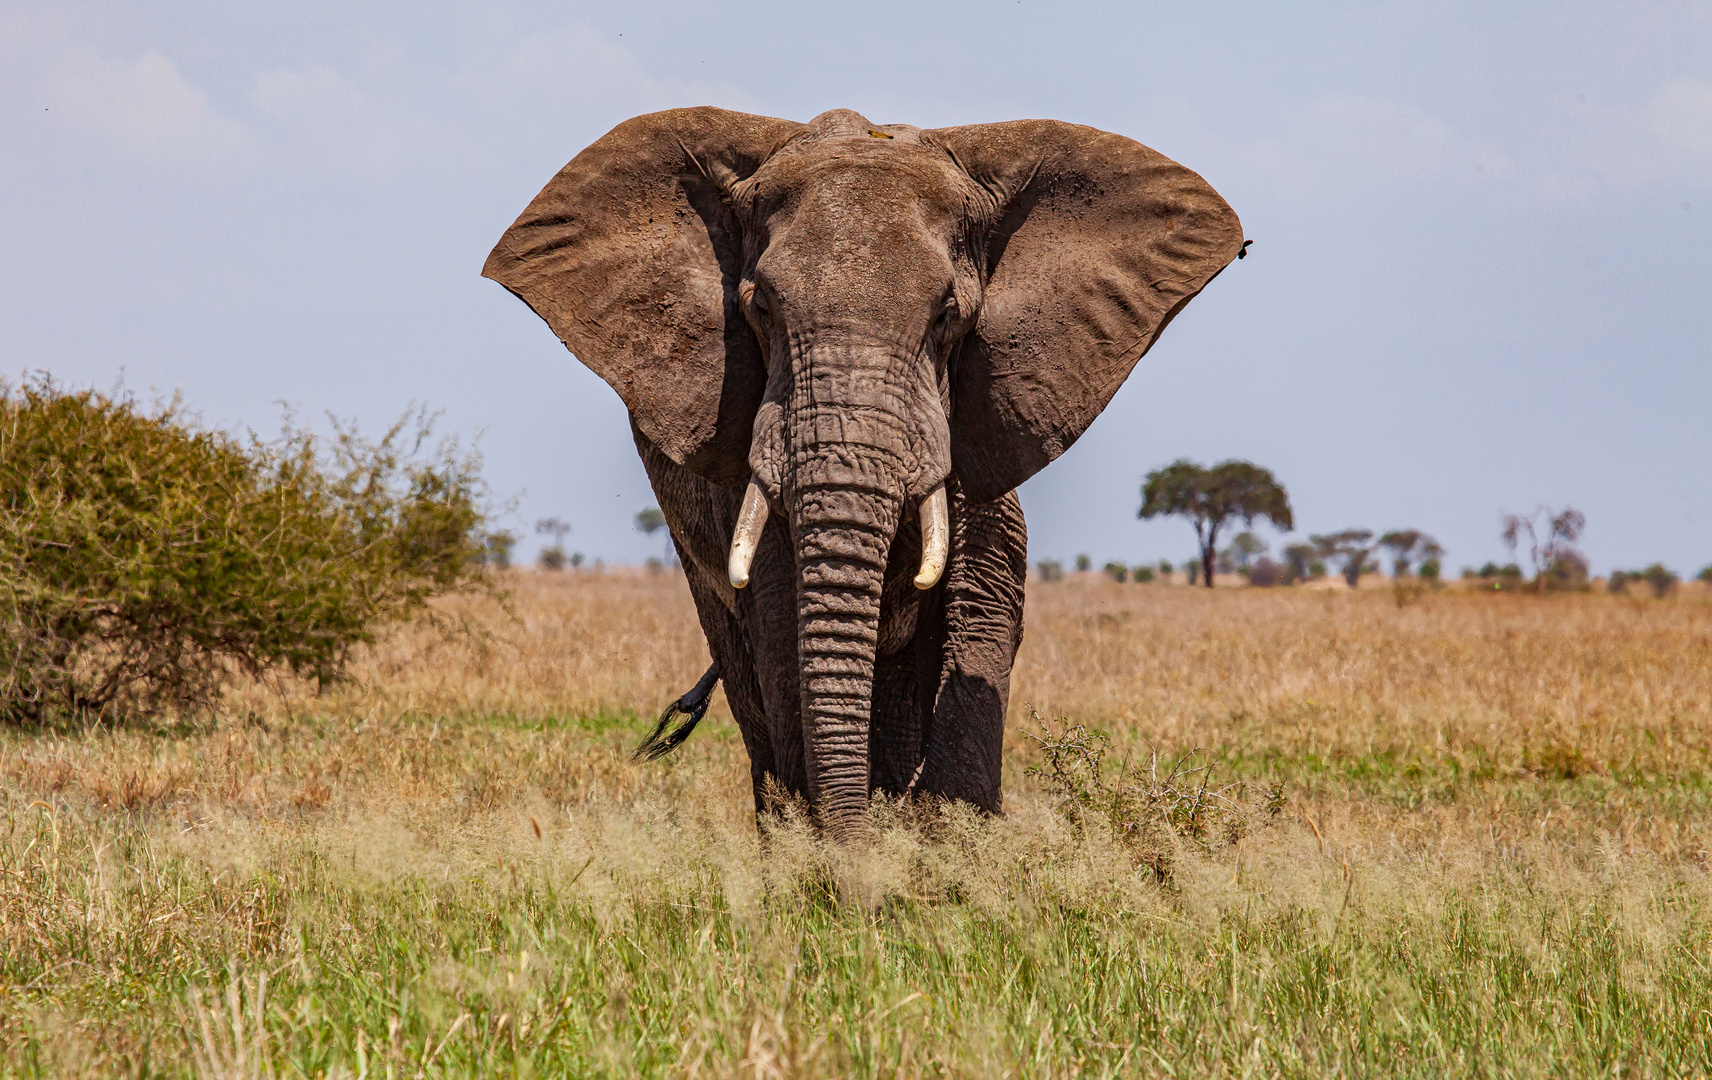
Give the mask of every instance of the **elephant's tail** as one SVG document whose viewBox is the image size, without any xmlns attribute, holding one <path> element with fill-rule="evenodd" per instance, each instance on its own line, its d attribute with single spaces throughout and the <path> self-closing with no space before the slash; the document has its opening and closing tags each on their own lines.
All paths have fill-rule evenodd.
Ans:
<svg viewBox="0 0 1712 1080">
<path fill-rule="evenodd" d="M 713 690 L 720 677 L 716 663 L 710 666 L 693 688 L 669 705 L 661 715 L 655 728 L 634 752 L 631 759 L 649 761 L 656 760 L 670 753 L 687 740 L 708 709 Z M 681 722 L 671 726 L 682 717 Z"/>
</svg>

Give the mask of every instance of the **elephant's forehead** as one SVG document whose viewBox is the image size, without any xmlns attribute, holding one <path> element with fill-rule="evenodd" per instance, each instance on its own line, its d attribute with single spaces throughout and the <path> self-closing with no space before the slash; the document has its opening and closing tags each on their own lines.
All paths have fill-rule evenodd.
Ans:
<svg viewBox="0 0 1712 1080">
<path fill-rule="evenodd" d="M 783 209 L 840 207 L 878 212 L 888 207 L 910 207 L 920 211 L 958 212 L 968 199 L 972 185 L 943 151 L 920 143 L 876 139 L 863 135 L 819 140 L 776 154 L 747 182 L 757 205 Z"/>
</svg>

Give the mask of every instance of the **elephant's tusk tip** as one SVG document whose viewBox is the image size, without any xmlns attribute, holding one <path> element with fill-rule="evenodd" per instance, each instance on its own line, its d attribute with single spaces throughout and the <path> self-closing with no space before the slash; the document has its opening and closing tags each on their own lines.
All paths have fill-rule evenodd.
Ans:
<svg viewBox="0 0 1712 1080">
<path fill-rule="evenodd" d="M 764 494 L 758 480 L 752 476 L 734 528 L 728 563 L 728 579 L 735 589 L 743 589 L 749 582 L 753 558 L 762 536 L 769 510 Z"/>
<path fill-rule="evenodd" d="M 949 553 L 949 526 L 946 495 L 943 485 L 939 485 L 922 500 L 920 509 L 923 544 L 923 552 L 918 574 L 914 577 L 914 585 L 919 590 L 926 590 L 935 586 L 941 578 Z"/>
</svg>

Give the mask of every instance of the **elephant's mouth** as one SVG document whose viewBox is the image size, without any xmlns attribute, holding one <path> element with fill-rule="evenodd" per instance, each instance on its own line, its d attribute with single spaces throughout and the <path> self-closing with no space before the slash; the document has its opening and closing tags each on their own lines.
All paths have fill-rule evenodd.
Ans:
<svg viewBox="0 0 1712 1080">
<path fill-rule="evenodd" d="M 938 485 L 921 500 L 918 506 L 921 558 L 911 584 L 917 591 L 934 588 L 942 576 L 949 556 L 950 530 L 947 498 L 943 483 Z M 731 585 L 737 589 L 745 588 L 750 580 L 753 561 L 770 513 L 766 496 L 759 480 L 751 477 L 734 529 L 728 561 L 728 574 Z"/>
</svg>

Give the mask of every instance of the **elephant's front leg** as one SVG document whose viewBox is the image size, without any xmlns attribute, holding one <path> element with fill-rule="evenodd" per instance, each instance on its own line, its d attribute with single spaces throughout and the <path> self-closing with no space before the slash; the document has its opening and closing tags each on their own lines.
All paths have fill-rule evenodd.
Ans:
<svg viewBox="0 0 1712 1080">
<path fill-rule="evenodd" d="M 1018 497 L 1013 491 L 989 503 L 971 504 L 963 498 L 960 487 L 952 491 L 952 557 L 944 585 L 937 626 L 922 626 L 917 654 L 924 675 L 937 668 L 938 680 L 931 687 L 931 709 L 923 741 L 923 765 L 914 790 L 923 794 L 965 800 L 991 813 L 1000 811 L 1001 758 L 1010 674 L 1021 638 L 1027 562 L 1026 528 Z M 923 660 L 937 660 L 931 668 Z"/>
<path fill-rule="evenodd" d="M 711 483 L 668 459 L 632 424 L 637 448 L 679 553 L 704 636 L 750 759 L 752 785 L 757 812 L 763 810 L 769 779 L 776 780 L 788 791 L 801 792 L 805 786 L 800 727 L 795 718 L 794 652 L 786 646 L 782 663 L 778 641 L 756 636 L 757 626 L 766 630 L 766 603 L 756 612 L 756 594 L 790 589 L 791 572 L 774 564 L 790 562 L 790 550 L 779 529 L 771 529 L 765 542 L 766 572 L 757 575 L 761 586 L 738 595 L 725 577 L 725 563 L 740 495 Z M 787 601 L 770 605 L 794 616 Z M 777 717 L 781 707 L 791 711 L 788 718 Z M 782 690 L 774 684 L 782 677 L 787 681 Z"/>
<path fill-rule="evenodd" d="M 912 582 L 921 558 L 921 534 L 919 518 L 907 518 L 901 525 L 889 555 L 882 598 L 873 686 L 869 739 L 870 790 L 895 795 L 905 794 L 916 780 L 922 760 L 922 737 L 929 704 L 923 699 L 917 641 L 925 622 L 923 612 L 938 605 L 940 589 L 917 590 Z M 928 671 L 938 670 L 935 662 Z"/>
</svg>

